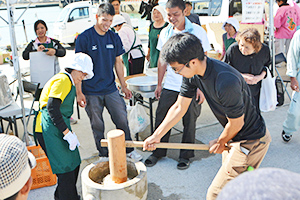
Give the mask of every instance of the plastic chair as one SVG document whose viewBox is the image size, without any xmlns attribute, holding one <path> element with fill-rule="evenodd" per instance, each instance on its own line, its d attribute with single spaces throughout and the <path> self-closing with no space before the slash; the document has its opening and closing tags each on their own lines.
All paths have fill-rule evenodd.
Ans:
<svg viewBox="0 0 300 200">
<path fill-rule="evenodd" d="M 8 121 L 9 125 L 8 125 L 6 130 L 5 132 L 7 135 L 8 131 L 9 126 L 13 132 L 13 128 L 12 124 L 14 124 L 15 130 L 15 135 L 18 136 L 17 128 L 17 124 L 13 122 L 17 121 L 16 120 L 16 115 L 20 115 L 22 112 L 21 108 L 18 106 L 16 102 L 14 102 L 8 106 L 0 111 L 0 118 L 1 126 L 3 129 L 4 130 L 3 122 L 2 120 Z"/>
<path fill-rule="evenodd" d="M 7 125 L 6 134 L 8 131 L 9 127 L 10 127 L 12 131 L 12 124 L 14 124 L 15 130 L 15 135 L 18 136 L 17 125 L 17 121 L 18 119 L 22 119 L 23 117 L 21 108 L 15 102 L 11 104 L 11 105 L 4 109 L 0 111 L 0 118 L 2 127 L 3 127 L 3 123 L 2 120 L 8 121 L 9 125 L 8 127 Z M 23 80 L 22 82 L 23 84 L 24 91 L 33 95 L 33 99 L 30 108 L 25 108 L 25 117 L 28 117 L 26 123 L 26 125 L 28 125 L 30 118 L 30 116 L 35 114 L 35 110 L 33 108 L 34 102 L 40 100 L 36 98 L 36 94 L 38 90 L 40 84 L 38 83 L 34 83 Z M 15 100 L 17 100 L 19 93 L 19 89 L 18 92 Z"/>
<path fill-rule="evenodd" d="M 3 119 L 7 119 L 9 123 L 8 127 L 10 127 L 12 131 L 13 130 L 13 126 L 12 125 L 14 120 L 14 116 L 21 113 L 21 109 L 15 102 L 12 97 L 12 93 L 11 93 L 7 79 L 8 78 L 4 75 L 1 75 L 0 77 L 1 81 L 1 85 L 0 98 L 4 98 L 0 100 L 1 101 L 0 114 L 0 118 L 1 126 L 4 133 Z M 7 127 L 6 134 L 8 130 L 8 128 Z M 16 127 L 15 125 L 15 129 L 17 130 Z M 16 133 L 17 136 L 17 131 Z"/>
</svg>

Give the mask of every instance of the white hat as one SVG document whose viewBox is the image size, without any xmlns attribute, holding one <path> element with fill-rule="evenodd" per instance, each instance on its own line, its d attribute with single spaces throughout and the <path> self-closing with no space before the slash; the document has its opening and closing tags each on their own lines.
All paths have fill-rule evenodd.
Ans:
<svg viewBox="0 0 300 200">
<path fill-rule="evenodd" d="M 226 24 L 230 24 L 235 28 L 236 32 L 239 30 L 239 24 L 238 20 L 232 17 L 230 18 L 228 18 L 223 24 L 222 29 L 225 30 L 225 26 Z"/>
<path fill-rule="evenodd" d="M 152 12 L 153 13 L 153 11 L 156 10 L 160 12 L 164 20 L 165 20 L 166 16 L 166 12 L 164 8 L 162 6 L 158 5 L 156 6 L 152 9 Z M 153 18 L 153 14 L 152 14 L 151 13 L 151 17 L 152 21 L 154 21 Z"/>
<path fill-rule="evenodd" d="M 80 71 L 84 72 L 82 73 L 87 73 L 85 80 L 90 79 L 94 76 L 93 69 L 93 64 L 92 60 L 90 56 L 84 53 L 80 52 L 81 53 L 76 53 L 72 62 L 70 66 L 66 68 L 74 69 Z"/>
<path fill-rule="evenodd" d="M 121 24 L 126 23 L 126 21 L 124 17 L 118 14 L 116 15 L 114 15 L 113 20 L 111 26 L 112 27 L 114 27 Z"/>
<path fill-rule="evenodd" d="M 27 149 L 25 144 L 17 137 L 4 134 L 0 134 L 0 199 L 5 199 L 15 194 L 21 190 L 31 176 L 31 169 L 35 168 L 36 163 L 35 158 Z"/>
</svg>

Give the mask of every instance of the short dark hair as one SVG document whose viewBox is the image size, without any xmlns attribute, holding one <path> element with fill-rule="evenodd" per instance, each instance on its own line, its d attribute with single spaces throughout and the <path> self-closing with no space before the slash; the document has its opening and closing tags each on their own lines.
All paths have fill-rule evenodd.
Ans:
<svg viewBox="0 0 300 200">
<path fill-rule="evenodd" d="M 46 25 L 45 21 L 41 20 L 37 20 L 34 24 L 34 30 L 36 33 L 37 27 L 40 23 L 41 24 L 44 25 L 47 31 L 48 31 L 47 25 Z"/>
<path fill-rule="evenodd" d="M 170 8 L 168 9 L 172 8 L 179 7 L 179 10 L 180 8 L 183 12 L 185 8 L 185 4 L 183 0 L 168 0 L 166 4 L 166 8 Z"/>
<path fill-rule="evenodd" d="M 191 60 L 196 58 L 201 61 L 204 60 L 204 53 L 201 42 L 195 35 L 188 33 L 180 33 L 171 37 L 165 44 L 162 48 L 161 53 L 160 51 L 160 56 L 162 60 L 168 63 L 177 62 L 180 64 L 185 64 Z"/>
<path fill-rule="evenodd" d="M 192 6 L 192 3 L 189 1 L 184 1 L 186 6 L 187 4 L 191 6 Z"/>
<path fill-rule="evenodd" d="M 65 71 L 69 73 L 70 75 L 71 73 L 74 69 L 69 68 L 65 68 Z"/>
<path fill-rule="evenodd" d="M 286 4 L 287 2 L 287 0 L 276 0 L 276 2 L 280 2 L 281 1 Z"/>
<path fill-rule="evenodd" d="M 103 14 L 107 14 L 113 16 L 115 15 L 115 11 L 113 6 L 111 5 L 113 4 L 107 3 L 101 3 L 99 6 L 97 13 L 97 16 L 101 16 Z"/>
<path fill-rule="evenodd" d="M 109 3 L 112 4 L 112 2 L 117 1 L 120 3 L 122 2 L 119 0 L 109 0 Z"/>
</svg>

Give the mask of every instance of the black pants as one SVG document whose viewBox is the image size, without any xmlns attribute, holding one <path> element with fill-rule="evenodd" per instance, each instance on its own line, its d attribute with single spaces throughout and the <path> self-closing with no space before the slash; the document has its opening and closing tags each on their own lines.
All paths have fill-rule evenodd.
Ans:
<svg viewBox="0 0 300 200">
<path fill-rule="evenodd" d="M 256 107 L 257 113 L 261 114 L 259 113 L 261 113 L 259 105 L 260 91 L 261 87 L 261 83 L 259 83 L 255 85 L 249 85 L 250 90 L 251 92 L 253 105 Z"/>
<path fill-rule="evenodd" d="M 55 198 L 55 200 L 80 200 L 80 199 L 77 192 L 76 184 L 79 172 L 79 166 L 73 170 L 73 171 L 61 174 L 56 174 L 58 178 L 58 184 L 54 194 Z"/>
<path fill-rule="evenodd" d="M 42 133 L 40 132 L 35 132 L 36 137 L 41 147 L 45 153 L 47 157 L 47 153 L 45 144 Z"/>
<path fill-rule="evenodd" d="M 76 184 L 79 172 L 79 167 L 81 166 L 77 166 L 73 171 L 61 174 L 56 174 L 56 175 L 58 178 L 58 184 L 54 194 L 55 198 L 55 200 L 79 200 L 78 194 L 77 191 Z M 36 132 L 36 136 L 38 140 L 39 143 L 46 154 L 47 156 L 47 153 L 43 137 L 42 133 L 38 132 Z"/>
<path fill-rule="evenodd" d="M 195 135 L 196 121 L 201 111 L 201 105 L 200 105 L 196 102 L 195 97 L 194 97 L 187 111 L 182 120 L 183 121 L 184 131 L 183 129 L 182 143 L 195 143 Z M 179 93 L 179 92 L 163 89 L 161 94 L 156 112 L 155 127 L 155 129 L 159 126 L 165 117 L 169 109 L 176 101 L 178 97 Z M 194 150 L 182 150 L 181 148 L 179 158 L 190 159 L 188 158 L 194 157 Z M 157 157 L 162 157 L 166 156 L 167 150 L 168 149 L 155 149 L 157 150 L 153 151 L 153 155 Z M 161 142 L 168 142 L 171 132 L 171 130 L 170 130 L 162 137 Z"/>
<path fill-rule="evenodd" d="M 138 58 L 134 59 L 131 57 L 129 61 L 129 75 L 131 75 L 143 73 L 144 69 L 144 63 L 145 57 Z"/>
</svg>

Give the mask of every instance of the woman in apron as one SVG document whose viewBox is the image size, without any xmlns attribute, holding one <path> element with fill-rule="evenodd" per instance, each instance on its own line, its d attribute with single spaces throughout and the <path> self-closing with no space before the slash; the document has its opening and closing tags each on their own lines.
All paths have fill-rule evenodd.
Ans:
<svg viewBox="0 0 300 200">
<path fill-rule="evenodd" d="M 164 20 L 166 17 L 166 13 L 163 7 L 158 5 L 153 8 L 151 16 L 152 20 L 153 23 L 151 23 L 149 29 L 148 48 L 148 52 L 146 58 L 150 63 L 149 68 L 155 68 L 157 67 L 157 63 L 159 56 L 160 51 L 156 49 L 157 44 L 160 33 L 161 32 L 163 28 L 167 27 L 169 23 Z"/>
<path fill-rule="evenodd" d="M 222 61 L 224 57 L 226 52 L 230 45 L 236 42 L 236 39 L 235 39 L 238 33 L 239 28 L 239 24 L 238 20 L 232 17 L 230 18 L 228 18 L 223 24 L 221 28 L 227 32 L 222 35 L 223 44 L 223 48 L 222 53 L 220 60 Z"/>
<path fill-rule="evenodd" d="M 60 65 L 59 67 L 58 57 L 63 57 L 66 55 L 66 51 L 64 47 L 62 46 L 58 40 L 51 38 L 46 35 L 48 30 L 48 28 L 46 24 L 43 20 L 37 20 L 34 24 L 34 30 L 37 36 L 37 38 L 29 43 L 25 49 L 22 54 L 23 59 L 25 60 L 29 60 L 30 58 L 30 53 L 33 52 L 45 52 L 46 55 L 51 56 L 55 56 L 54 65 L 54 75 L 60 71 Z M 36 94 L 36 98 L 38 101 L 41 91 L 42 91 L 42 87 L 37 91 L 38 93 Z M 35 82 L 39 82 L 36 80 L 31 80 L 31 81 Z"/>
<path fill-rule="evenodd" d="M 40 99 L 40 112 L 37 118 L 36 126 L 36 130 L 41 129 L 45 144 L 46 151 L 48 156 L 53 173 L 57 175 L 58 179 L 58 184 L 54 196 L 56 200 L 79 200 L 76 187 L 76 183 L 79 171 L 81 160 L 78 149 L 80 144 L 74 132 L 72 132 L 70 124 L 70 118 L 73 113 L 73 107 L 76 91 L 75 85 L 85 79 L 89 79 L 93 77 L 93 64 L 91 59 L 87 54 L 81 53 L 76 53 L 73 61 L 69 67 L 65 68 L 65 72 L 56 74 L 46 83 L 42 91 Z"/>
<path fill-rule="evenodd" d="M 144 69 L 145 54 L 144 53 L 141 41 L 134 30 L 132 26 L 128 25 L 124 17 L 120 15 L 116 15 L 113 17 L 113 21 L 111 27 L 115 29 L 120 37 L 124 48 L 126 52 L 122 55 L 123 61 L 127 71 L 127 76 L 132 75 L 143 73 Z"/>
</svg>

